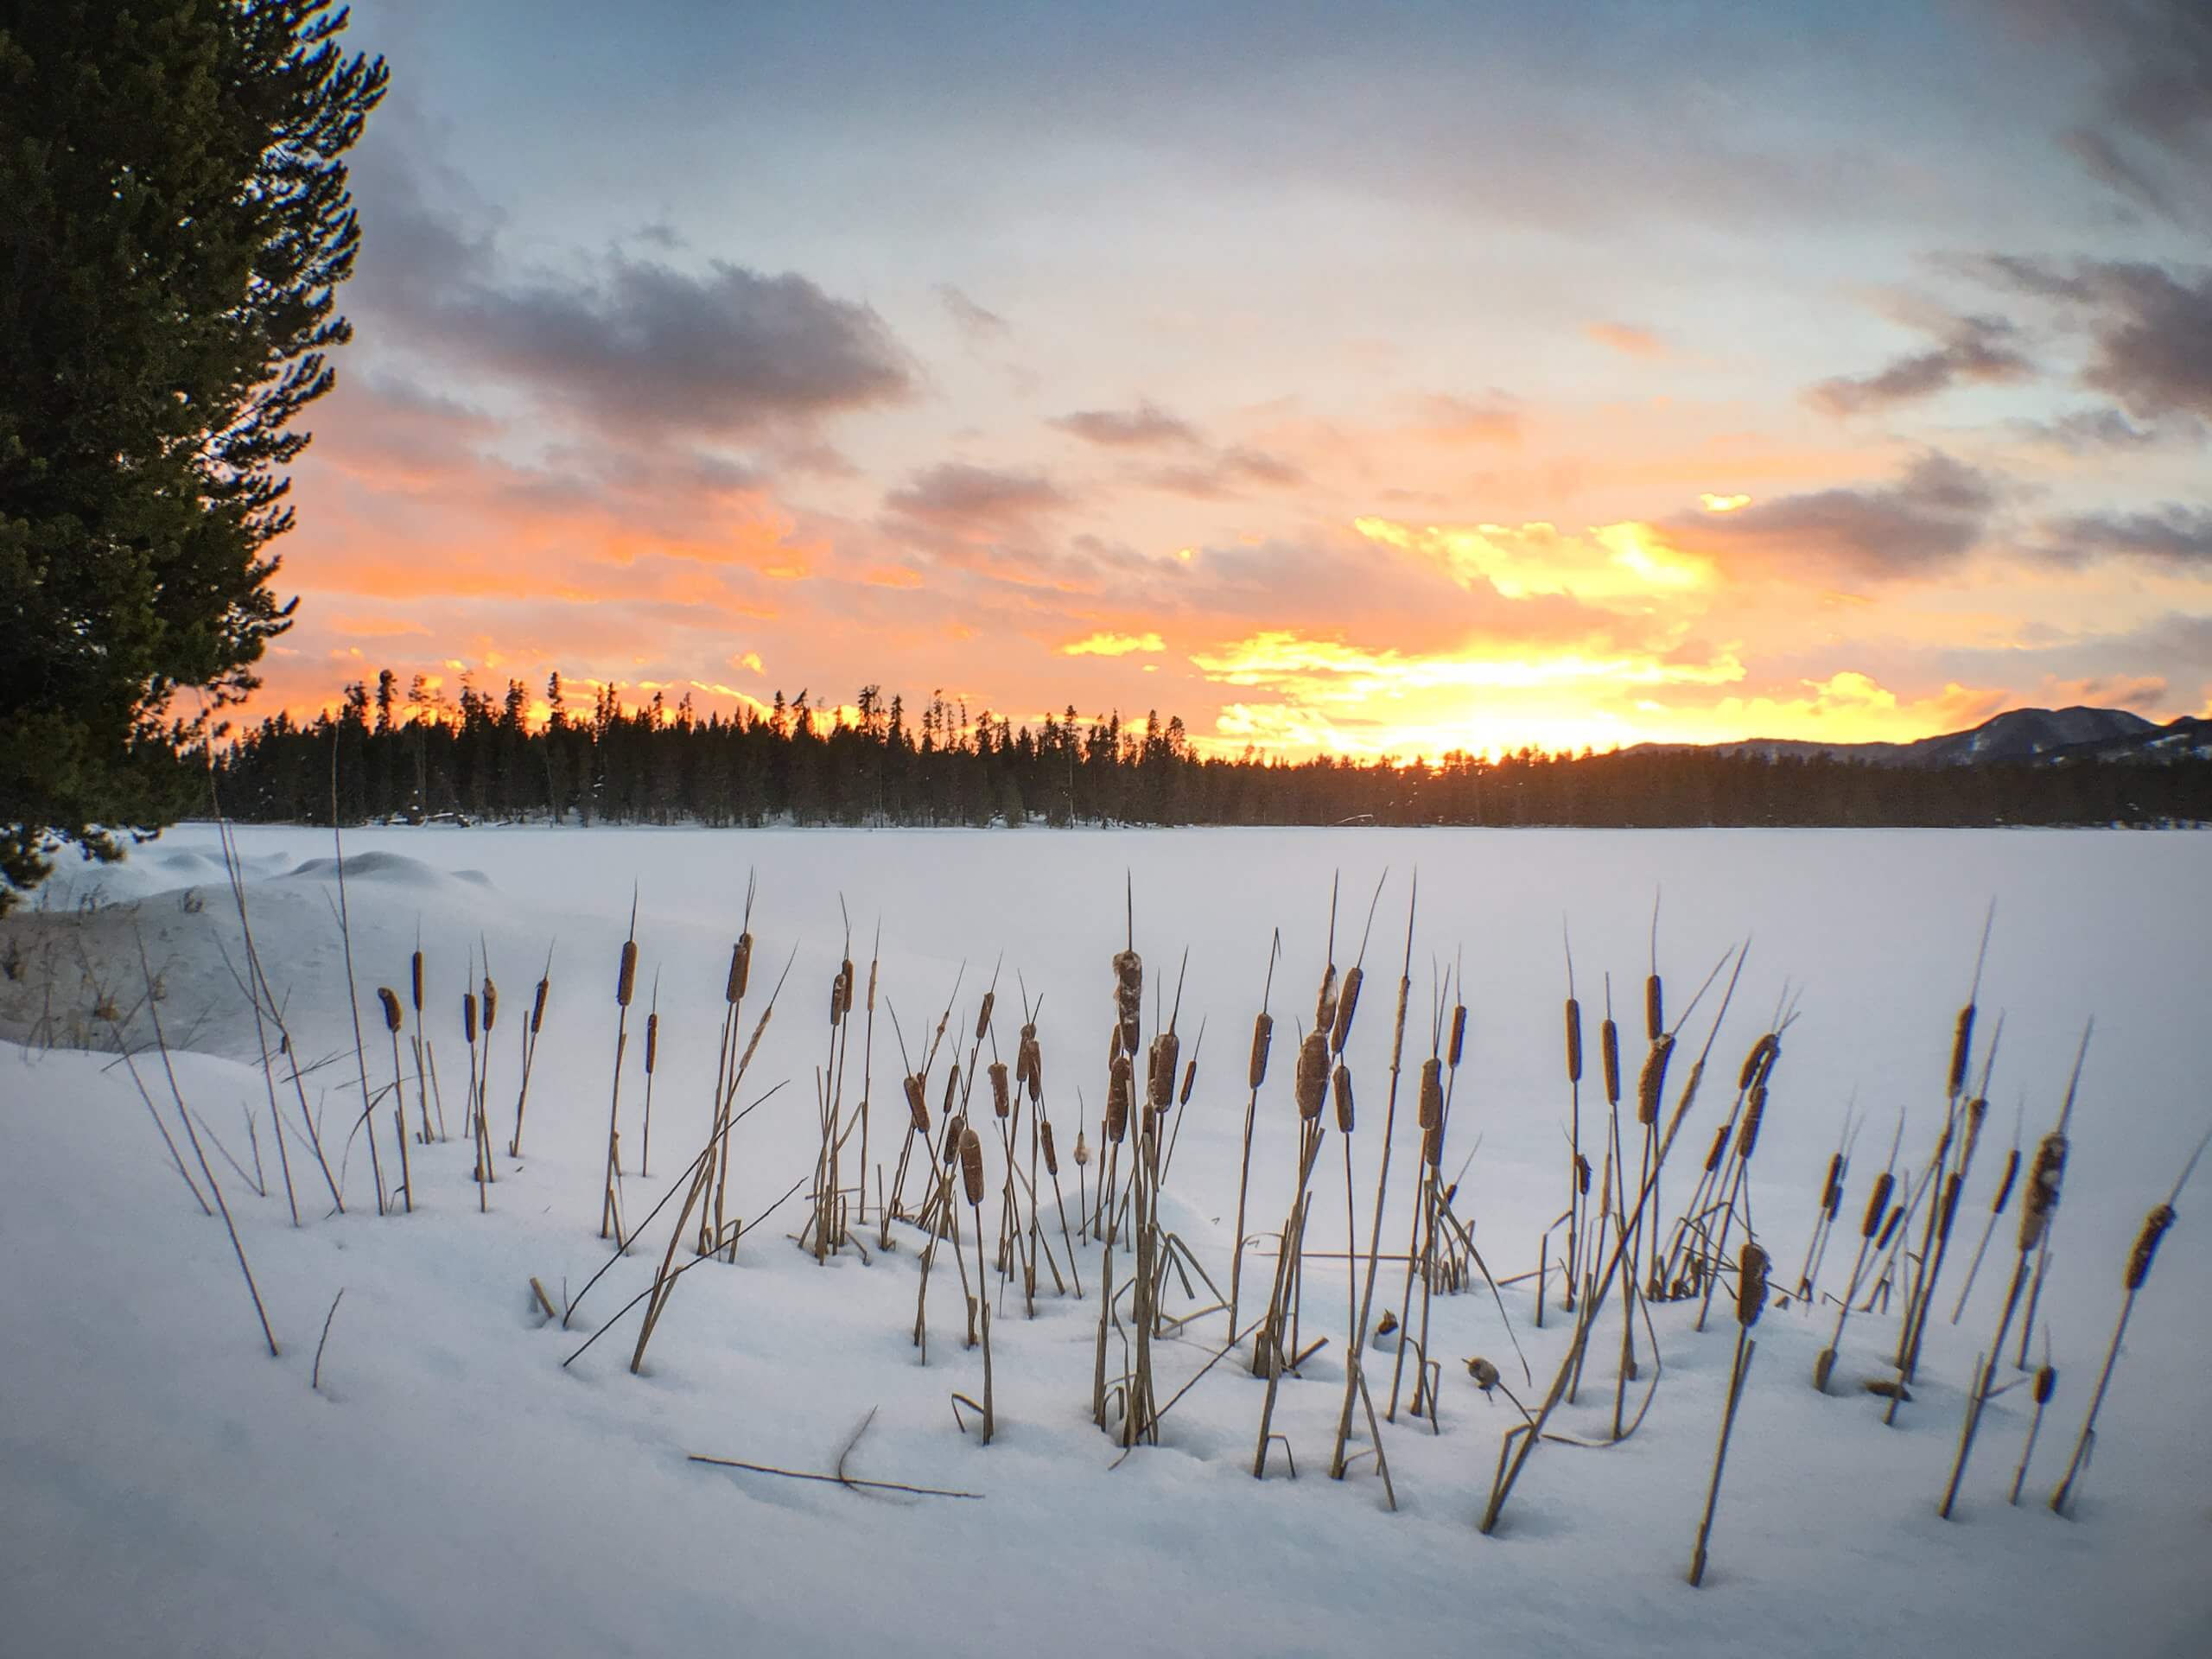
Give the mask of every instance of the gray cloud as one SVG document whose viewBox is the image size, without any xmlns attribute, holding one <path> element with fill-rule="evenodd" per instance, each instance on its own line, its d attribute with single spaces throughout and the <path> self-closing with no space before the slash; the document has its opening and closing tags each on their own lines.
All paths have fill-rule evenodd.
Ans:
<svg viewBox="0 0 2212 1659">
<path fill-rule="evenodd" d="M 2013 422 L 2013 429 L 2027 438 L 2077 454 L 2142 448 L 2160 442 L 2169 435 L 2168 429 L 2154 424 L 2139 426 L 2117 408 L 2101 407 L 2073 410 L 2050 422 L 2024 420 Z M 2171 429 L 2201 438 L 2202 430 L 2190 421 Z"/>
<path fill-rule="evenodd" d="M 2212 170 L 2212 12 L 2199 0 L 2106 0 L 2089 5 L 2036 0 L 2033 9 L 2061 26 L 2075 30 L 2104 76 L 2094 119 L 2069 130 L 2062 142 L 2094 177 L 2134 204 L 2179 222 L 2188 222 L 2212 202 L 2203 183 Z"/>
<path fill-rule="evenodd" d="M 1877 579 L 1905 577 L 1940 569 L 1962 557 L 1980 541 L 1999 499 L 1999 480 L 1939 452 L 1917 460 L 1896 483 L 1843 487 L 1776 498 L 1726 514 L 1687 515 L 1673 522 L 1688 542 L 1726 554 L 1731 548 L 1764 563 L 1784 566 L 1813 563 L 1834 566 L 1848 574 Z"/>
<path fill-rule="evenodd" d="M 2066 267 L 2031 259 L 1999 256 L 1982 263 L 1985 275 L 2015 289 L 2078 310 L 2085 316 L 2092 343 L 2091 357 L 2080 377 L 2083 385 L 2108 395 L 2139 422 L 2179 414 L 2212 420 L 2212 270 L 2177 276 L 2164 267 L 2138 262 L 2081 262 Z"/>
<path fill-rule="evenodd" d="M 962 462 L 945 462 L 925 470 L 884 497 L 884 511 L 894 518 L 938 530 L 1005 531 L 1026 527 L 1038 517 L 1068 504 L 1067 493 L 1043 474 L 990 468 Z"/>
<path fill-rule="evenodd" d="M 1111 448 L 1188 448 L 1199 446 L 1203 441 L 1193 425 L 1146 399 L 1132 410 L 1082 410 L 1052 420 L 1048 423 L 1093 444 Z"/>
<path fill-rule="evenodd" d="M 2026 379 L 2035 372 L 2033 364 L 2010 344 L 2017 330 L 2004 318 L 1963 316 L 1950 321 L 1936 349 L 1905 356 L 1869 377 L 1838 377 L 1817 384 L 1806 392 L 1807 400 L 1816 408 L 1840 416 L 1878 410 L 1935 396 L 1958 383 L 2004 384 Z"/>
<path fill-rule="evenodd" d="M 1216 499 L 1235 495 L 1243 486 L 1287 488 L 1304 483 L 1306 474 L 1291 461 L 1266 452 L 1234 446 L 1190 465 L 1159 468 L 1143 474 L 1143 481 L 1154 488 L 1200 499 Z"/>
<path fill-rule="evenodd" d="M 2097 556 L 2134 557 L 2166 567 L 2192 571 L 2212 571 L 2212 510 L 2170 503 L 2144 512 L 2093 513 L 2055 520 L 2044 526 L 2045 552 L 2063 562 L 2078 563 Z"/>
<path fill-rule="evenodd" d="M 982 344 L 1004 339 L 1011 331 L 1006 318 L 978 303 L 960 289 L 950 283 L 939 283 L 935 290 L 942 305 L 971 344 Z"/>
</svg>

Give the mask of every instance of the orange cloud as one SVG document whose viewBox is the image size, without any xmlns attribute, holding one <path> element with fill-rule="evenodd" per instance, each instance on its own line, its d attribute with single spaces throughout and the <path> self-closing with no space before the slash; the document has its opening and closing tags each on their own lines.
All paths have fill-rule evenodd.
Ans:
<svg viewBox="0 0 2212 1659">
<path fill-rule="evenodd" d="M 1165 648 L 1158 632 L 1147 632 L 1136 636 L 1102 632 L 1060 646 L 1061 654 L 1072 657 L 1088 655 L 1104 657 L 1119 657 L 1135 652 L 1158 652 Z"/>
</svg>

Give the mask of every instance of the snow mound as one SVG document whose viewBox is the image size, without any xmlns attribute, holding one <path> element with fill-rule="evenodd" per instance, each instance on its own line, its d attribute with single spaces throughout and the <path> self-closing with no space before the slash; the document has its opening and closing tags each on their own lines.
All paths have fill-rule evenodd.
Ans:
<svg viewBox="0 0 2212 1659">
<path fill-rule="evenodd" d="M 489 892 L 494 886 L 483 872 L 473 869 L 442 872 L 416 858 L 384 850 L 352 854 L 344 860 L 344 874 L 348 881 L 373 881 L 389 888 L 406 889 L 427 894 L 447 887 L 455 882 L 464 882 Z M 339 861 L 334 856 L 307 859 L 285 874 L 285 880 L 335 880 L 339 872 Z"/>
</svg>

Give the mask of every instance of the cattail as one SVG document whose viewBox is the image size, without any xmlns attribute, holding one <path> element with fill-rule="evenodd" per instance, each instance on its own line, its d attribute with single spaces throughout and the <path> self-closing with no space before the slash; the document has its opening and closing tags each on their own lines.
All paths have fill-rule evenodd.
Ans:
<svg viewBox="0 0 2212 1659">
<path fill-rule="evenodd" d="M 2046 1363 L 2034 1375 L 2032 1388 L 2032 1400 L 2037 1407 L 2046 1406 L 2054 1393 L 2057 1375 L 2056 1368 Z"/>
<path fill-rule="evenodd" d="M 1467 1359 L 1466 1365 L 1469 1376 L 1478 1388 L 1487 1395 L 1500 1382 L 1500 1374 L 1496 1365 L 1485 1358 L 1477 1357 Z"/>
<path fill-rule="evenodd" d="M 872 957 L 865 1004 L 866 1012 L 872 1015 L 874 1007 L 880 957 Z"/>
<path fill-rule="evenodd" d="M 1565 1002 L 1565 1020 L 1567 1073 L 1571 1084 L 1580 1083 L 1583 1068 L 1581 1017 L 1579 1001 L 1571 996 Z"/>
<path fill-rule="evenodd" d="M 1116 995 L 1118 1019 L 1117 1035 L 1121 1049 L 1133 1055 L 1138 1046 L 1141 1010 L 1142 970 L 1141 957 L 1133 950 L 1123 950 L 1112 959 L 1116 982 Z"/>
<path fill-rule="evenodd" d="M 1355 964 L 1344 976 L 1341 993 L 1337 1001 L 1330 1041 L 1332 1051 L 1340 1053 L 1344 1047 L 1353 1020 L 1363 977 L 1363 969 Z"/>
<path fill-rule="evenodd" d="M 1771 1065 L 1770 1057 L 1778 1052 L 1778 1039 L 1772 1033 L 1761 1035 L 1748 1054 L 1739 1074 L 1738 1092 L 1747 1091 Z"/>
<path fill-rule="evenodd" d="M 1196 1061 L 1194 1057 L 1185 1064 L 1183 1078 L 1177 1099 L 1178 1107 L 1187 1107 L 1194 1089 Z"/>
<path fill-rule="evenodd" d="M 1578 1185 L 1580 1194 L 1586 1197 L 1590 1191 L 1592 1175 L 1592 1165 L 1587 1156 L 1578 1154 L 1575 1159 Z"/>
<path fill-rule="evenodd" d="M 960 1074 L 958 1066 L 956 1063 L 949 1070 L 940 1115 L 949 1121 L 957 1116 L 955 1109 L 959 1089 Z"/>
<path fill-rule="evenodd" d="M 478 1027 L 477 1000 L 474 992 L 465 992 L 463 1001 L 463 1022 L 465 1040 L 472 1045 L 476 1041 Z"/>
<path fill-rule="evenodd" d="M 1948 1070 L 1947 1094 L 1955 1098 L 1962 1092 L 1969 1061 L 1973 1032 L 1976 1013 L 1975 1004 L 1970 1001 L 1961 1008 L 1957 1016 L 1954 1045 Z"/>
<path fill-rule="evenodd" d="M 550 978 L 542 978 L 537 983 L 529 1027 L 530 1033 L 535 1037 L 540 1032 L 550 988 Z"/>
<path fill-rule="evenodd" d="M 726 1002 L 735 1005 L 746 993 L 749 976 L 749 965 L 753 940 L 749 931 L 741 935 L 734 946 L 725 992 Z"/>
<path fill-rule="evenodd" d="M 2125 1280 L 2125 1288 L 2131 1293 L 2139 1290 L 2147 1279 L 2161 1238 L 2176 1219 L 2176 1212 L 2171 1205 L 2162 1205 L 2150 1211 L 2131 1251 Z"/>
<path fill-rule="evenodd" d="M 1179 1039 L 1173 1029 L 1160 1033 L 1154 1039 L 1148 1061 L 1147 1103 L 1156 1109 L 1166 1106 L 1173 1096 L 1179 1055 Z"/>
<path fill-rule="evenodd" d="M 904 1080 L 904 1090 L 908 1105 L 914 1131 L 925 1136 L 931 1128 L 924 1090 L 924 1079 L 918 1074 L 909 1074 Z"/>
<path fill-rule="evenodd" d="M 1325 1103 L 1328 1077 L 1328 1052 L 1326 1038 L 1319 1028 L 1308 1033 L 1301 1042 L 1295 1074 L 1294 1094 L 1300 1116 L 1309 1122 L 1319 1118 Z"/>
<path fill-rule="evenodd" d="M 1838 1202 L 1840 1193 L 1844 1160 L 1842 1153 L 1832 1153 L 1819 1205 L 1822 1211 L 1833 1212 Z"/>
<path fill-rule="evenodd" d="M 498 997 L 496 985 L 488 976 L 484 979 L 482 1005 L 483 1029 L 488 1034 L 495 1024 Z"/>
<path fill-rule="evenodd" d="M 957 1114 L 947 1116 L 945 1134 L 941 1151 L 944 1163 L 950 1168 L 960 1156 L 968 1130 L 964 1114 Z"/>
<path fill-rule="evenodd" d="M 1648 975 L 1645 985 L 1645 1008 L 1648 1041 L 1656 1044 L 1665 1028 L 1662 979 L 1657 973 Z"/>
<path fill-rule="evenodd" d="M 1116 1054 L 1110 1071 L 1104 1131 L 1109 1140 L 1118 1144 L 1125 1138 L 1131 1103 L 1133 1066 L 1127 1054 Z"/>
<path fill-rule="evenodd" d="M 1011 1109 L 1008 1070 L 1004 1062 L 992 1062 L 988 1069 L 995 1116 L 1002 1119 L 1009 1116 Z"/>
<path fill-rule="evenodd" d="M 1961 1169 L 1971 1163 L 1987 1113 L 1988 1103 L 1986 1097 L 1977 1096 L 1967 1100 L 1966 1109 L 1967 1128 L 1961 1158 Z"/>
<path fill-rule="evenodd" d="M 1605 1103 L 1609 1107 L 1621 1104 L 1621 1028 L 1609 1020 L 1598 1027 L 1598 1052 L 1605 1067 Z"/>
<path fill-rule="evenodd" d="M 635 940 L 626 940 L 621 948 L 618 976 L 617 998 L 619 1007 L 626 1007 L 632 1000 L 638 952 Z"/>
<path fill-rule="evenodd" d="M 1962 1185 L 1961 1175 L 1955 1171 L 1947 1173 L 1942 1193 L 1937 1236 L 1940 1240 L 1948 1242 L 1954 1224 Z"/>
<path fill-rule="evenodd" d="M 423 1007 L 423 957 L 421 950 L 416 950 L 412 955 L 410 966 L 413 1008 L 419 1017 Z"/>
<path fill-rule="evenodd" d="M 849 991 L 844 970 L 841 969 L 833 978 L 829 1001 L 829 1020 L 833 1030 L 841 1024 L 844 1012 L 849 1002 Z"/>
<path fill-rule="evenodd" d="M 980 1006 L 974 1039 L 980 1044 L 988 1034 L 995 1007 L 995 991 L 986 990 Z"/>
<path fill-rule="evenodd" d="M 1263 1085 L 1267 1071 L 1274 1023 L 1270 1014 L 1263 1012 L 1255 1015 L 1249 1071 L 1249 1087 L 1255 1091 Z"/>
<path fill-rule="evenodd" d="M 1872 1239 L 1881 1231 L 1883 1220 L 1895 1186 L 1895 1174 L 1886 1170 L 1877 1178 L 1871 1192 L 1862 1224 L 1862 1239 Z"/>
<path fill-rule="evenodd" d="M 1892 1207 L 1877 1238 L 1875 1249 L 1878 1253 L 1886 1249 L 1905 1212 L 1905 1207 L 1902 1203 Z"/>
<path fill-rule="evenodd" d="M 1731 1127 L 1725 1122 L 1717 1128 L 1713 1142 L 1703 1166 L 1706 1173 L 1711 1173 L 1719 1168 L 1726 1151 Z"/>
<path fill-rule="evenodd" d="M 1039 1118 L 1038 1123 L 1041 1151 L 1048 1175 L 1058 1177 L 1058 1170 L 1052 1128 L 1049 1121 Z"/>
<path fill-rule="evenodd" d="M 841 1013 L 849 1014 L 853 1007 L 855 975 L 853 963 L 849 957 L 842 961 L 839 982 L 842 987 L 842 1006 Z"/>
<path fill-rule="evenodd" d="M 1992 1216 L 2001 1215 L 2005 1206 L 2015 1181 L 2021 1160 L 2020 1150 L 2016 1147 L 2009 1150 L 2006 1162 L 1992 1205 Z"/>
<path fill-rule="evenodd" d="M 984 1192 L 982 1141 L 971 1127 L 963 1130 L 961 1137 L 959 1153 L 965 1193 L 971 1206 L 980 1205 Z"/>
<path fill-rule="evenodd" d="M 1740 1161 L 1747 1162 L 1754 1152 L 1768 1096 L 1767 1086 L 1764 1081 L 1754 1084 L 1741 1124 L 1735 1154 Z"/>
<path fill-rule="evenodd" d="M 646 1024 L 645 1056 L 645 1071 L 650 1077 L 654 1071 L 657 1061 L 658 1017 L 657 1012 L 649 1014 Z"/>
<path fill-rule="evenodd" d="M 1742 1249 L 1739 1262 L 1737 1313 L 1739 1325 L 1748 1330 L 1758 1322 L 1767 1300 L 1769 1259 L 1767 1252 L 1757 1243 L 1746 1242 Z"/>
<path fill-rule="evenodd" d="M 1034 1035 L 1033 1026 L 1026 1026 L 1017 1046 L 1017 1055 L 1014 1074 L 1014 1082 L 1018 1086 L 1026 1086 L 1028 1080 Z"/>
<path fill-rule="evenodd" d="M 1440 1119 L 1437 1122 L 1426 1126 L 1423 1131 L 1422 1151 L 1423 1160 L 1432 1170 L 1440 1169 L 1442 1154 L 1444 1133 Z"/>
<path fill-rule="evenodd" d="M 1441 1120 L 1443 1107 L 1440 1061 L 1433 1056 L 1423 1063 L 1418 1101 L 1418 1126 L 1425 1130 L 1434 1128 Z"/>
<path fill-rule="evenodd" d="M 1033 1105 L 1041 1102 L 1041 1047 L 1033 1036 L 1026 1044 L 1028 1064 L 1027 1083 L 1029 1097 Z"/>
<path fill-rule="evenodd" d="M 401 1029 L 401 1010 L 397 995 L 388 988 L 379 988 L 378 995 L 388 1031 L 396 1033 Z"/>
<path fill-rule="evenodd" d="M 1333 1077 L 1333 1090 L 1337 1122 L 1340 1133 L 1348 1135 L 1353 1132 L 1355 1122 L 1354 1098 L 1351 1077 L 1347 1067 L 1340 1062 L 1335 1068 Z"/>
<path fill-rule="evenodd" d="M 1087 1166 L 1091 1155 L 1083 1128 L 1079 1126 L 1077 1140 L 1073 1154 L 1074 1160 L 1079 1168 Z"/>
<path fill-rule="evenodd" d="M 1455 1005 L 1451 1028 L 1447 1053 L 1447 1064 L 1455 1070 L 1461 1062 L 1467 1019 L 1467 1007 L 1463 1004 Z"/>
<path fill-rule="evenodd" d="M 2064 1134 L 2054 1132 L 2044 1137 L 2037 1148 L 2024 1193 L 2023 1210 L 2018 1236 L 2018 1249 L 2024 1253 L 2037 1248 L 2058 1204 L 2069 1143 Z"/>
<path fill-rule="evenodd" d="M 1315 1027 L 1325 1033 L 1332 1029 L 1335 1021 L 1337 1004 L 1337 976 L 1335 965 L 1332 963 L 1326 967 L 1317 1000 Z"/>
<path fill-rule="evenodd" d="M 1639 1122 L 1648 1126 L 1656 1124 L 1661 1109 L 1667 1069 L 1676 1040 L 1673 1035 L 1662 1032 L 1649 1048 L 1639 1077 L 1637 1114 Z"/>
</svg>

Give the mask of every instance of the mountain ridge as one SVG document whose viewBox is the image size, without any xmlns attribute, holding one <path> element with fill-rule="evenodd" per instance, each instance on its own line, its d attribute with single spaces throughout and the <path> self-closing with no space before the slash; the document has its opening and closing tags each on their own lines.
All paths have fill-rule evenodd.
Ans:
<svg viewBox="0 0 2212 1659">
<path fill-rule="evenodd" d="M 1713 744 L 1639 744 L 1630 752 L 1703 750 L 1710 753 L 1769 758 L 1821 758 L 1904 767 L 1936 767 L 2080 760 L 2138 760 L 2153 763 L 2212 754 L 2212 721 L 2185 715 L 2163 726 L 2125 709 L 2071 705 L 2062 709 L 2022 708 L 2005 711 L 1974 727 L 1907 742 L 1825 743 L 1817 741 L 1757 738 Z"/>
</svg>

